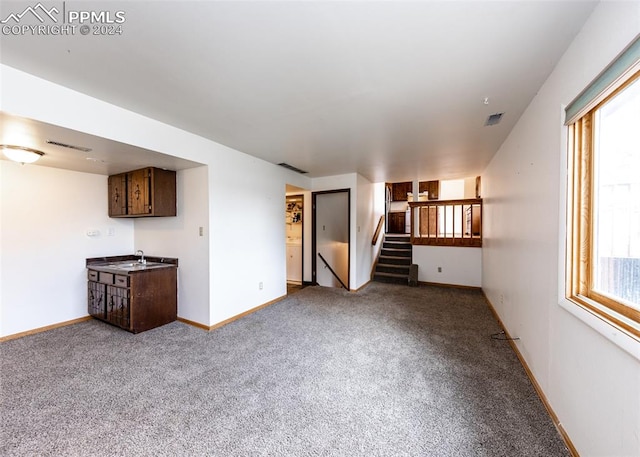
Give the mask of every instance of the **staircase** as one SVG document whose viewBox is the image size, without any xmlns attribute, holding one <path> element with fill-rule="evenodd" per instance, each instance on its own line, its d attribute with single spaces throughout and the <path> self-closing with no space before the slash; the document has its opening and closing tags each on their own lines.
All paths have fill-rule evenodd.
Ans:
<svg viewBox="0 0 640 457">
<path fill-rule="evenodd" d="M 393 234 L 391 235 L 385 235 L 373 278 L 374 281 L 399 284 L 408 285 L 410 266 L 412 262 L 412 246 L 410 240 L 410 235 Z"/>
</svg>

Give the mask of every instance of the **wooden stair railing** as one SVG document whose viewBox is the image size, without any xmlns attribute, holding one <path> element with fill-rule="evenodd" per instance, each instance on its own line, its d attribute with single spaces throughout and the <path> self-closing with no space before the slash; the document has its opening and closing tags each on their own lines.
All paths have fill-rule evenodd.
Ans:
<svg viewBox="0 0 640 457">
<path fill-rule="evenodd" d="M 372 245 L 376 245 L 378 241 L 381 232 L 385 217 L 382 215 L 379 220 L 372 239 Z"/>
<path fill-rule="evenodd" d="M 341 286 L 347 290 L 349 290 L 349 289 L 340 278 L 337 274 L 328 263 L 324 257 L 319 253 L 318 254 L 318 255 L 323 262 L 333 275 L 339 282 Z"/>
</svg>

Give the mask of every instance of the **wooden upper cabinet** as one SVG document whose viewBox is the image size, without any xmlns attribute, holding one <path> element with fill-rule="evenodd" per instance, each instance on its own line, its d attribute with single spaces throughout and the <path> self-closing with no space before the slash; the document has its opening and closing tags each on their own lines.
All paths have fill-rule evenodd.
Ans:
<svg viewBox="0 0 640 457">
<path fill-rule="evenodd" d="M 432 181 L 425 181 L 419 182 L 419 193 L 428 192 L 428 200 L 435 200 L 439 199 L 439 192 L 440 184 L 438 180 Z"/>
<path fill-rule="evenodd" d="M 108 182 L 109 208 L 109 216 L 114 217 L 125 216 L 127 213 L 127 174 L 119 174 L 110 176 L 109 175 Z"/>
<path fill-rule="evenodd" d="M 407 194 L 413 191 L 413 182 L 401 182 L 399 183 L 392 183 L 391 188 L 392 189 L 391 193 L 392 201 L 407 201 Z"/>
<path fill-rule="evenodd" d="M 176 216 L 176 175 L 175 171 L 166 170 L 150 167 L 137 170 L 126 173 L 109 177 L 109 217 L 115 217 L 172 216 Z M 115 207 L 115 200 L 122 198 L 116 195 L 116 184 L 120 185 L 122 175 L 126 183 L 126 190 L 123 194 L 127 198 L 124 212 Z"/>
</svg>

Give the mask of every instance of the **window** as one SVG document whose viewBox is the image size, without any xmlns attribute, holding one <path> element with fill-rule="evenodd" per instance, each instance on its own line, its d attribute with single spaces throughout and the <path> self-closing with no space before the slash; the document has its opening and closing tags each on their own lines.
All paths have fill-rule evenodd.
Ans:
<svg viewBox="0 0 640 457">
<path fill-rule="evenodd" d="M 640 73 L 636 63 L 630 75 L 618 80 L 615 88 L 585 109 L 569 126 L 569 200 L 567 250 L 567 297 L 632 335 L 640 339 Z"/>
</svg>

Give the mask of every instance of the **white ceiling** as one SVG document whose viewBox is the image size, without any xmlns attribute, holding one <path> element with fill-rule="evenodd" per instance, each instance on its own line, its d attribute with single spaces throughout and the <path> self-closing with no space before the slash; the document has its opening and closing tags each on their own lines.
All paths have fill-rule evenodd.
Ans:
<svg viewBox="0 0 640 457">
<path fill-rule="evenodd" d="M 38 165 L 72 170 L 82 172 L 111 175 L 146 167 L 151 165 L 162 169 L 179 170 L 203 165 L 202 164 L 138 147 L 38 121 L 23 118 L 0 112 L 0 144 L 9 145 L 29 146 L 45 153 L 43 157 L 37 161 Z M 91 149 L 87 152 L 46 143 L 50 140 L 67 145 Z"/>
<path fill-rule="evenodd" d="M 313 177 L 356 172 L 375 182 L 421 179 L 453 179 L 481 173 L 594 8 L 595 2 L 551 1 L 296 2 L 114 2 L 66 2 L 68 8 L 82 4 L 86 10 L 125 11 L 126 17 L 121 36 L 2 36 L 1 62 L 16 68 L 275 163 L 286 162 L 307 171 Z M 0 10 L 1 19 L 35 2 L 2 2 Z M 488 114 L 505 112 L 500 125 L 484 127 Z"/>
</svg>

